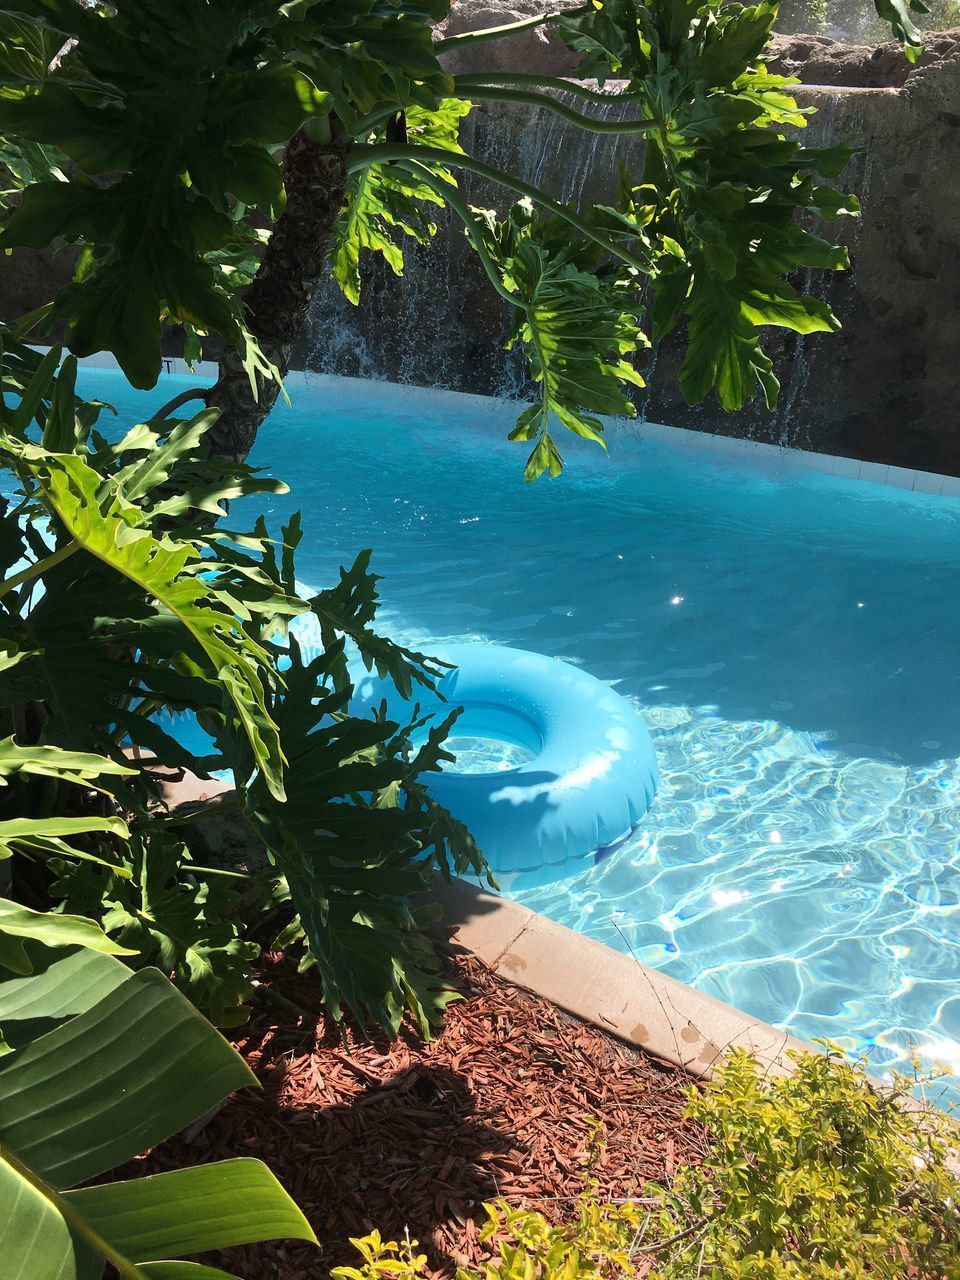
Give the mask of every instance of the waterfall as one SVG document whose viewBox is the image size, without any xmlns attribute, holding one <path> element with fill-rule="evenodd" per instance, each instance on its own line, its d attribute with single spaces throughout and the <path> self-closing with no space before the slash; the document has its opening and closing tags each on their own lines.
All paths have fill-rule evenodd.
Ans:
<svg viewBox="0 0 960 1280">
<path fill-rule="evenodd" d="M 850 247 L 853 266 L 848 272 L 809 271 L 793 283 L 830 303 L 844 327 L 838 334 L 797 335 L 787 330 L 765 329 L 762 341 L 783 384 L 778 407 L 773 415 L 757 400 L 736 415 L 723 413 L 712 398 L 692 408 L 680 396 L 677 376 L 684 352 L 683 333 L 669 336 L 655 353 L 639 353 L 637 363 L 649 386 L 636 397 L 641 416 L 652 421 L 960 475 L 960 432 L 953 425 L 960 396 L 960 368 L 954 340 L 960 314 L 960 114 L 955 109 L 957 64 L 942 63 L 914 74 L 904 89 L 799 88 L 800 104 L 817 108 L 804 135 L 808 146 L 823 146 L 841 139 L 864 146 L 837 184 L 862 196 L 863 222 L 847 218 L 815 230 Z M 517 398 L 530 393 L 522 354 L 501 349 L 509 328 L 509 308 L 492 290 L 458 223 L 446 218 L 429 246 L 404 243 L 405 271 L 400 280 L 373 254 L 362 257 L 363 293 L 358 309 L 345 302 L 330 280 L 311 314 L 300 362 L 317 371 Z M 550 111 L 483 101 L 464 122 L 464 144 L 473 155 L 578 206 L 610 199 L 622 163 L 636 176 L 641 170 L 643 142 L 635 135 L 589 134 Z M 504 210 L 512 202 L 511 194 L 465 174 L 461 186 L 472 204 Z M 571 106 L 613 118 L 631 108 L 618 100 L 600 109 L 564 94 Z"/>
<path fill-rule="evenodd" d="M 439 232 L 426 247 L 403 238 L 404 274 L 398 279 L 377 254 L 361 256 L 362 293 L 358 308 L 345 301 L 332 279 L 327 282 L 309 317 L 304 354 L 306 366 L 314 371 L 516 398 L 529 391 L 522 352 L 501 350 L 511 322 L 511 308 L 495 295 L 456 218 L 438 209 Z M 638 174 L 642 164 L 642 144 L 635 137 L 590 133 L 574 127 L 553 112 L 481 104 L 464 120 L 462 145 L 476 158 L 539 187 L 562 202 L 577 206 L 611 197 L 622 163 Z M 515 198 L 510 192 L 467 174 L 460 174 L 460 186 L 471 205 L 506 210 Z M 564 104 L 602 119 L 626 119 L 634 108 L 613 98 L 608 106 L 594 107 L 567 93 L 557 95 Z"/>
</svg>

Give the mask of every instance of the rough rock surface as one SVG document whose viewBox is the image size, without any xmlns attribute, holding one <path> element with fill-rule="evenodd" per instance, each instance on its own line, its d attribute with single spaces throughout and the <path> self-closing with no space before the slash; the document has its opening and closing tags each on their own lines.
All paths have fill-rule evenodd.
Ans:
<svg viewBox="0 0 960 1280">
<path fill-rule="evenodd" d="M 844 326 L 838 334 L 801 336 L 771 328 L 763 337 L 784 386 L 774 415 L 755 403 L 734 415 L 723 413 L 712 399 L 693 409 L 680 397 L 677 374 L 684 346 L 675 334 L 641 364 L 650 386 L 637 403 L 649 420 L 914 468 L 960 475 L 960 368 L 956 340 L 960 321 L 960 54 L 915 69 L 903 88 L 804 88 L 796 94 L 815 110 L 804 140 L 812 146 L 846 140 L 863 146 L 839 184 L 860 195 L 864 216 L 827 225 L 823 234 L 849 244 L 853 268 L 843 273 L 808 272 L 801 284 L 830 302 Z M 365 263 L 364 293 L 358 310 L 342 302 L 333 287 L 314 315 L 313 340 L 304 345 L 303 360 L 317 370 L 511 397 L 530 393 L 522 363 L 501 348 L 509 320 L 457 227 L 450 226 L 428 248 L 407 247 L 405 276 L 399 281 L 375 262 Z M 635 173 L 642 159 L 636 141 L 585 134 L 549 113 L 484 102 L 468 117 L 466 143 L 480 157 L 578 204 L 608 198 L 621 162 Z M 503 207 L 508 199 L 501 190 L 467 181 L 464 186 L 473 204 Z"/>
<path fill-rule="evenodd" d="M 813 146 L 843 139 L 861 144 L 864 150 L 849 166 L 839 185 L 860 195 L 863 217 L 828 225 L 823 233 L 850 246 L 851 270 L 835 274 L 809 272 L 801 283 L 831 304 L 843 325 L 840 333 L 805 337 L 768 329 L 766 341 L 784 388 L 775 415 L 754 404 L 735 416 L 721 413 L 711 401 L 692 410 L 682 402 L 675 387 L 681 344 L 665 342 L 658 353 L 645 412 L 653 420 L 923 470 L 960 475 L 960 360 L 956 359 L 960 311 L 960 57 L 920 68 L 901 90 L 805 89 L 797 94 L 804 104 L 817 107 L 804 139 Z"/>
<path fill-rule="evenodd" d="M 797 94 L 816 109 L 805 139 L 811 146 L 846 139 L 865 148 L 843 176 L 842 186 L 861 195 L 863 219 L 832 224 L 825 233 L 850 245 L 853 269 L 839 275 L 811 272 L 804 286 L 830 301 L 844 326 L 840 334 L 800 337 L 778 330 L 765 339 L 783 382 L 781 402 L 774 416 L 754 404 L 737 415 L 722 414 L 713 401 L 693 409 L 683 403 L 675 380 L 683 349 L 675 338 L 665 343 L 645 365 L 650 387 L 639 407 L 652 420 L 960 476 L 960 369 L 956 338 L 960 324 L 960 40 L 959 30 L 931 36 L 922 62 L 912 69 L 896 45 L 850 46 L 814 36 L 775 37 L 776 66 L 812 86 Z M 406 247 L 407 268 L 401 281 L 376 262 L 365 262 L 364 295 L 358 310 L 342 302 L 332 284 L 316 309 L 297 363 L 320 370 L 490 394 L 521 395 L 529 390 L 520 360 L 502 351 L 507 317 L 457 228 L 449 227 L 428 248 Z M 608 197 L 621 162 L 635 170 L 640 159 L 635 142 L 582 133 L 548 113 L 487 103 L 478 106 L 466 123 L 469 145 L 481 158 L 540 184 L 553 194 L 579 204 Z M 563 76 L 573 69 L 569 53 L 537 27 L 509 40 L 486 41 L 449 55 L 450 69 L 524 70 Z M 64 281 L 65 259 L 22 250 L 13 257 L 0 257 L 0 317 L 11 319 L 45 301 Z M 458 0 L 445 32 L 501 25 L 570 0 Z M 505 204 L 504 192 L 466 182 L 467 195 L 479 205 Z"/>
<path fill-rule="evenodd" d="M 893 41 L 876 46 L 846 44 L 822 35 L 775 35 L 770 43 L 771 66 L 782 73 L 798 77 L 807 85 L 866 87 L 900 87 L 921 67 L 945 60 L 960 48 L 960 29 L 929 34 L 921 60 L 915 65 L 907 61 L 899 44 Z M 507 39 L 485 42 L 451 52 L 445 63 L 454 74 L 478 71 L 537 71 L 546 75 L 561 76 L 574 74 L 577 59 L 560 41 L 551 37 L 549 27 L 536 27 Z M 578 0 L 457 0 L 449 17 L 438 29 L 442 36 L 500 26 L 543 13 L 579 7 Z"/>
<path fill-rule="evenodd" d="M 572 74 L 577 59 L 561 42 L 551 37 L 547 27 L 535 27 L 509 38 L 483 42 L 453 51 L 445 58 L 446 68 L 454 74 L 482 71 L 538 72 L 546 75 L 563 76 Z M 456 0 L 449 17 L 437 28 L 441 37 L 505 25 L 544 13 L 579 7 L 579 0 L 512 0 L 505 3 L 495 0 Z"/>
<path fill-rule="evenodd" d="M 804 84 L 822 86 L 899 88 L 922 69 L 950 58 L 960 50 L 960 29 L 929 34 L 924 52 L 917 64 L 908 63 L 898 42 L 888 42 L 877 46 L 845 44 L 823 36 L 807 35 L 775 35 L 769 44 L 770 68 L 782 74 L 798 77 Z"/>
</svg>

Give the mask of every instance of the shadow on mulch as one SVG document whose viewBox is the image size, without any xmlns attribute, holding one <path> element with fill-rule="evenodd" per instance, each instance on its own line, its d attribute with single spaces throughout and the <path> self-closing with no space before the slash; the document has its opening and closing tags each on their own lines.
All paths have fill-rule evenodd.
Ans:
<svg viewBox="0 0 960 1280">
<path fill-rule="evenodd" d="M 243 1154 L 265 1160 L 304 1210 L 319 1238 L 321 1249 L 274 1242 L 203 1257 L 248 1280 L 322 1280 L 333 1266 L 357 1261 L 348 1238 L 378 1228 L 388 1238 L 401 1238 L 405 1229 L 422 1244 L 432 1277 L 450 1277 L 458 1266 L 477 1266 L 491 1253 L 477 1238 L 485 1200 L 501 1197 L 539 1209 L 554 1219 L 568 1214 L 584 1180 L 593 1116 L 603 1122 L 606 1149 L 591 1174 L 610 1198 L 641 1194 L 648 1184 L 669 1182 L 678 1163 L 699 1160 L 705 1146 L 701 1129 L 682 1117 L 688 1078 L 500 979 L 475 959 L 450 960 L 451 976 L 466 998 L 450 1007 L 442 1034 L 426 1044 L 410 1031 L 394 1044 L 370 1043 L 348 1029 L 344 1036 L 322 1016 L 316 1024 L 267 999 L 250 1025 L 234 1035 L 234 1041 L 262 1083 L 263 1092 L 242 1091 L 210 1122 L 193 1146 L 176 1137 L 121 1171 L 127 1177 Z M 319 990 L 284 962 L 267 960 L 262 978 L 276 994 L 307 1008 L 319 1008 Z"/>
</svg>

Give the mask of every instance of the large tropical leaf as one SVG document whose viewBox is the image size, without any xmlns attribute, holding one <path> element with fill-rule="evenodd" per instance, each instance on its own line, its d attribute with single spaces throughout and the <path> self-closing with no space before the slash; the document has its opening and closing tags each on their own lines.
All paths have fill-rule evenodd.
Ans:
<svg viewBox="0 0 960 1280">
<path fill-rule="evenodd" d="M 64 1021 L 86 1011 L 112 990 L 126 982 L 131 973 L 126 967 L 108 957 L 105 962 L 101 952 L 75 946 L 55 949 L 38 940 L 25 942 L 30 968 L 26 975 L 10 976 L 3 974 L 0 983 L 0 1029 L 11 1047 L 17 1047 L 32 1042 Z"/>
<path fill-rule="evenodd" d="M 353 683 L 347 649 L 409 696 L 417 685 L 432 687 L 443 665 L 386 639 L 376 630 L 377 581 L 363 552 L 334 586 L 304 600 L 297 597 L 294 552 L 301 531 L 294 519 L 275 544 L 261 519 L 250 532 L 211 527 L 202 515 L 229 494 L 254 492 L 273 483 L 206 457 L 204 436 L 211 417 L 136 425 L 113 443 L 76 428 L 83 411 L 65 414 L 66 431 L 50 430 L 52 406 L 61 397 L 53 354 L 15 384 L 21 403 L 4 408 L 7 456 L 45 531 L 28 545 L 13 538 L 11 557 L 28 560 L 45 591 L 35 599 L 12 590 L 0 598 L 0 637 L 7 637 L 8 666 L 0 672 L 0 706 L 37 705 L 42 743 L 0 742 L 0 779 L 11 791 L 16 852 L 50 861 L 65 921 L 88 916 L 139 966 L 155 965 L 222 1027 L 245 1019 L 257 946 L 246 937 L 245 896 L 266 892 L 267 873 L 246 886 L 241 877 L 198 866 L 151 788 L 151 768 L 233 769 L 246 812 L 287 877 L 325 973 L 331 1011 L 349 1008 L 393 1028 L 408 1006 L 427 1028 L 448 997 L 407 900 L 426 885 L 431 867 L 480 867 L 467 833 L 428 800 L 417 775 L 436 764 L 439 743 L 413 754 L 397 726 L 346 713 Z M 227 663 L 260 694 L 266 724 L 283 710 L 285 729 L 275 755 L 284 789 L 271 788 L 248 731 L 245 705 L 223 695 Z M 121 751 L 126 742 L 156 759 L 134 771 Z M 283 647 L 291 626 L 315 661 L 305 674 L 297 646 Z M 20 970 L 27 964 L 14 939 L 6 945 Z M 177 500 L 182 529 L 169 529 L 169 512 Z M 285 742 L 302 754 L 294 770 L 285 755 Z M 284 803 L 287 777 L 296 785 L 296 803 Z M 190 746 L 201 728 L 203 761 Z M 48 816 L 35 812 L 41 787 Z M 53 438 L 74 452 L 43 447 Z M 90 785 L 101 792 L 90 814 Z"/>
<path fill-rule="evenodd" d="M 331 644 L 307 663 L 293 640 L 283 686 L 272 709 L 288 759 L 286 803 L 277 805 L 257 782 L 248 794 L 248 814 L 286 880 L 303 931 L 287 930 L 286 942 L 304 936 L 322 981 L 327 1009 L 337 1018 L 346 1010 L 395 1034 L 405 1009 L 410 1009 L 427 1035 L 454 994 L 440 976 L 435 954 L 423 935 L 424 917 L 411 900 L 428 885 L 433 870 L 480 873 L 484 863 L 466 832 L 428 800 L 420 778 L 449 758 L 441 745 L 456 712 L 418 750 L 412 747 L 408 729 L 388 721 L 344 716 L 353 685 L 337 688 L 338 649 Z"/>
<path fill-rule="evenodd" d="M 0 1237 L 5 1276 L 15 1280 L 99 1280 L 108 1262 L 127 1278 L 225 1274 L 174 1262 L 177 1255 L 280 1237 L 314 1240 L 310 1226 L 270 1172 L 256 1160 L 228 1161 L 136 1180 L 70 1190 L 70 1186 L 103 1173 L 191 1122 L 233 1089 L 256 1081 L 239 1056 L 156 970 L 132 974 L 109 956 L 86 952 L 80 967 L 71 953 L 34 947 L 37 974 L 20 980 L 12 1000 L 6 983 L 0 983 L 0 1028 L 14 1023 L 13 1050 L 0 1060 Z"/>
<path fill-rule="evenodd" d="M 0 896 L 0 971 L 5 968 L 21 975 L 31 974 L 33 966 L 25 945 L 28 940 L 39 942 L 51 947 L 65 947 L 80 946 L 94 951 L 117 955 L 132 955 L 136 952 L 110 939 L 96 923 L 83 917 L 35 911 Z"/>
<path fill-rule="evenodd" d="M 486 245 L 507 290 L 516 297 L 516 322 L 507 347 L 522 342 L 534 382 L 539 384 L 540 400 L 522 412 L 509 438 L 534 443 L 523 474 L 528 481 L 546 472 L 555 477 L 564 463 L 549 429 L 554 420 L 573 433 L 606 447 L 599 415 L 635 416 L 636 410 L 625 393 L 625 384 L 645 385 L 627 358 L 648 343 L 637 320 L 640 302 L 635 282 L 619 264 L 602 264 L 597 244 L 571 233 L 567 224 L 557 217 L 537 217 L 528 201 L 516 205 L 500 223 L 492 212 L 485 214 L 482 229 Z"/>
<path fill-rule="evenodd" d="M 154 536 L 144 525 L 141 510 L 114 487 L 104 495 L 101 478 L 79 454 L 54 454 L 28 444 L 21 447 L 22 463 L 31 471 L 70 537 L 84 550 L 133 583 L 173 616 L 202 650 L 218 680 L 230 696 L 248 738 L 257 766 L 264 770 L 269 789 L 282 799 L 282 760 L 277 733 L 266 711 L 261 673 L 267 654 L 239 628 L 234 615 L 211 600 L 207 583 L 199 575 L 198 555 L 192 543 Z"/>
<path fill-rule="evenodd" d="M 687 316 L 687 350 L 680 383 L 686 398 L 696 404 L 713 388 L 723 409 L 736 410 L 759 391 L 772 409 L 780 387 L 771 361 L 760 345 L 762 327 L 772 325 L 806 333 L 840 328 L 828 306 L 798 293 L 779 277 L 804 266 L 840 270 L 848 264 L 846 250 L 828 244 L 796 219 L 804 210 L 828 220 L 858 212 L 857 200 L 814 182 L 813 172 L 835 177 L 850 157 L 850 148 L 810 149 L 781 130 L 803 128 L 808 113 L 790 95 L 791 80 L 769 73 L 760 58 L 778 14 L 773 0 L 751 5 L 674 0 L 642 7 L 630 0 L 607 0 L 563 18 L 558 27 L 565 41 L 583 57 L 581 74 L 624 81 L 639 110 L 660 126 L 650 134 L 641 182 L 624 181 L 607 230 L 631 231 L 646 256 L 653 285 L 653 336 L 658 341 Z"/>
<path fill-rule="evenodd" d="M 97 248 L 55 299 L 46 321 L 65 323 L 70 347 L 80 355 L 111 350 L 134 385 L 152 386 L 160 372 L 160 325 L 166 317 L 202 332 L 216 331 L 240 349 L 249 344 L 241 308 L 220 258 L 245 234 L 230 214 L 228 192 L 276 214 L 282 206 L 279 164 L 274 152 L 312 115 L 326 111 L 327 99 L 302 70 L 250 34 L 257 24 L 276 20 L 276 5 L 191 5 L 182 0 L 146 0 L 134 7 L 91 8 L 65 0 L 21 0 L 17 14 L 0 22 L 0 48 L 8 46 L 27 20 L 60 50 L 39 80 L 26 66 L 10 78 L 0 103 L 0 128 L 17 154 L 26 156 L 30 146 L 70 159 L 70 171 L 25 184 L 22 201 L 9 218 L 0 240 L 5 246 L 44 246 L 60 238 Z M 190 39 L 175 35 L 181 21 Z M 204 163 L 210 153 L 220 164 Z"/>
<path fill-rule="evenodd" d="M 370 166 L 352 177 L 348 184 L 346 205 L 335 230 L 332 258 L 332 273 L 345 296 L 355 305 L 359 302 L 361 287 L 360 257 L 363 251 L 379 253 L 398 277 L 403 273 L 403 252 L 396 238 L 398 231 L 424 244 L 436 233 L 436 208 L 444 203 L 434 188 L 402 168 L 394 166 Z M 404 115 L 405 136 L 419 145 L 461 152 L 458 138 L 460 121 L 469 112 L 471 103 L 456 99 L 445 99 L 435 109 L 413 106 Z M 438 169 L 435 173 L 446 182 L 455 182 L 449 171 Z"/>
</svg>

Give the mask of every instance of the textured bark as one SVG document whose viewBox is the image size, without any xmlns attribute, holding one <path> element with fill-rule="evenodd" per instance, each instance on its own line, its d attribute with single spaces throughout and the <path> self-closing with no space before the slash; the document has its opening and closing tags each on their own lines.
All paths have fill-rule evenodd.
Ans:
<svg viewBox="0 0 960 1280">
<path fill-rule="evenodd" d="M 313 143 L 300 134 L 289 144 L 284 166 L 286 205 L 273 230 L 257 274 L 245 297 L 248 325 L 266 355 L 285 377 L 308 311 L 323 278 L 329 241 L 344 198 L 347 179 L 344 148 Z M 229 351 L 220 362 L 219 379 L 207 397 L 207 405 L 221 409 L 221 417 L 207 436 L 216 452 L 226 457 L 243 460 L 253 446 L 259 427 L 275 403 L 279 389 L 275 381 L 261 382 L 257 399 L 252 395 L 247 375 L 236 352 Z"/>
</svg>

